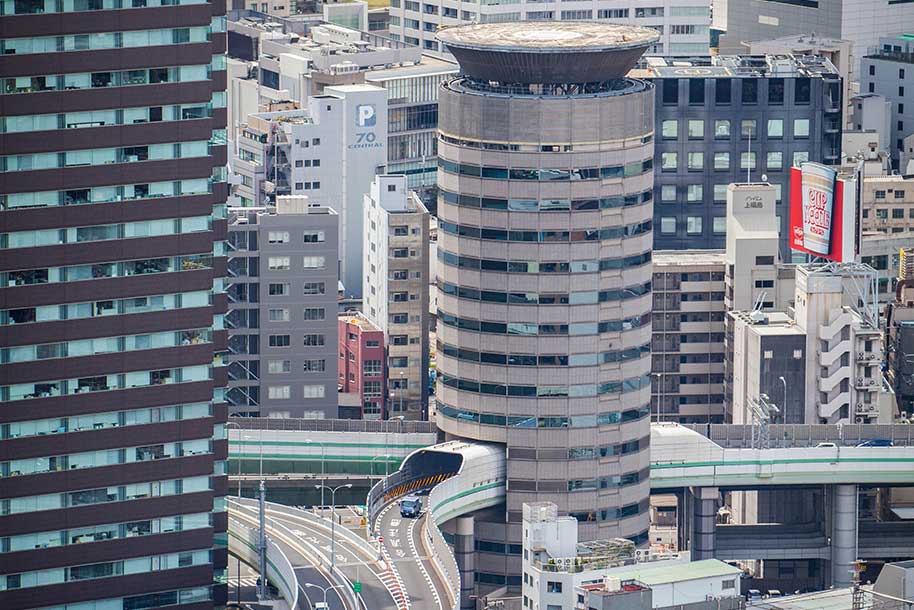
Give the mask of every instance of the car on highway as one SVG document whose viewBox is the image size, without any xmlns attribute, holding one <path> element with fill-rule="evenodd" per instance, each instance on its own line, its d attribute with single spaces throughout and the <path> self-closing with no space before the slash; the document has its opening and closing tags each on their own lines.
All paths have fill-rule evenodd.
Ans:
<svg viewBox="0 0 914 610">
<path fill-rule="evenodd" d="M 832 442 L 821 442 L 816 445 L 816 448 L 837 448 L 837 444 L 836 444 Z"/>
<path fill-rule="evenodd" d="M 871 439 L 858 444 L 857 447 L 893 447 L 894 443 L 888 439 Z"/>
<path fill-rule="evenodd" d="M 756 601 L 762 599 L 762 595 L 760 589 L 749 589 L 746 594 L 746 598 L 748 602 Z"/>
<path fill-rule="evenodd" d="M 422 502 L 420 498 L 416 496 L 407 496 L 400 501 L 399 505 L 401 517 L 406 518 L 415 518 L 420 516 L 422 507 Z"/>
</svg>

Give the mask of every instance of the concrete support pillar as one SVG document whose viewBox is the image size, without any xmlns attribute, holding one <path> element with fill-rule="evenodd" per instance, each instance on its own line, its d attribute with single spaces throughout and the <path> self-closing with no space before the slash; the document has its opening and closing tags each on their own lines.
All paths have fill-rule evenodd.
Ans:
<svg viewBox="0 0 914 610">
<path fill-rule="evenodd" d="M 857 541 L 858 531 L 857 496 L 858 490 L 856 485 L 833 485 L 833 514 L 831 538 L 832 585 L 836 588 L 848 587 L 852 585 L 853 579 L 854 565 L 857 559 Z"/>
<path fill-rule="evenodd" d="M 475 601 L 470 597 L 475 595 L 475 540 L 474 529 L 475 525 L 473 516 L 461 516 L 456 519 L 456 532 L 454 546 L 455 558 L 460 577 L 461 586 L 460 595 L 460 609 L 475 609 Z"/>
<path fill-rule="evenodd" d="M 715 487 L 692 487 L 691 490 L 693 510 L 692 514 L 691 557 L 692 561 L 714 558 L 716 549 L 716 526 L 718 506 L 719 490 Z"/>
</svg>

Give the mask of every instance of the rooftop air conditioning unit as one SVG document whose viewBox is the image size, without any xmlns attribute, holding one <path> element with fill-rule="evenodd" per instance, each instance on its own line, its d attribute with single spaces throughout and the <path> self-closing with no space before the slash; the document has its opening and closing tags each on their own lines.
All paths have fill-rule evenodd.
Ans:
<svg viewBox="0 0 914 610">
<path fill-rule="evenodd" d="M 865 418 L 861 416 L 859 416 L 855 418 L 855 423 L 860 424 L 864 423 L 865 422 Z"/>
</svg>

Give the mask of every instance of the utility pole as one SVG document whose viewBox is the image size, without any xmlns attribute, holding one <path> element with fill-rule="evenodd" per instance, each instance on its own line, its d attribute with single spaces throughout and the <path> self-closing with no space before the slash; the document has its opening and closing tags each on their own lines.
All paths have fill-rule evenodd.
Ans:
<svg viewBox="0 0 914 610">
<path fill-rule="evenodd" d="M 267 584 L 266 567 L 267 563 L 266 552 L 265 513 L 265 481 L 261 479 L 259 487 L 259 521 L 260 531 L 258 548 L 259 552 L 260 574 L 260 579 L 258 591 L 258 597 L 261 601 L 267 599 Z"/>
</svg>

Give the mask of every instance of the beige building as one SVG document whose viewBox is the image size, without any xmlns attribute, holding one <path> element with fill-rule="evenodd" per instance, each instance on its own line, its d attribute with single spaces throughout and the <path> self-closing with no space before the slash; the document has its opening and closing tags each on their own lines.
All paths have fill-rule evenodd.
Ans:
<svg viewBox="0 0 914 610">
<path fill-rule="evenodd" d="M 864 176 L 862 188 L 862 214 L 863 230 L 885 233 L 900 233 L 914 230 L 914 176 L 895 175 Z"/>
<path fill-rule="evenodd" d="M 726 253 L 720 250 L 687 250 L 683 251 L 656 251 L 653 257 L 652 377 L 652 416 L 654 420 L 688 423 L 723 423 L 724 328 L 725 310 L 724 300 Z"/>
<path fill-rule="evenodd" d="M 388 354 L 388 412 L 393 416 L 401 415 L 410 420 L 427 419 L 429 354 L 429 286 L 428 281 L 429 213 L 415 192 L 407 190 L 406 175 L 379 175 L 372 182 L 369 193 L 365 195 L 363 302 L 363 312 L 384 331 Z"/>
</svg>

